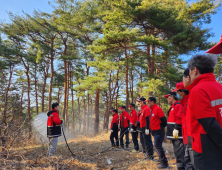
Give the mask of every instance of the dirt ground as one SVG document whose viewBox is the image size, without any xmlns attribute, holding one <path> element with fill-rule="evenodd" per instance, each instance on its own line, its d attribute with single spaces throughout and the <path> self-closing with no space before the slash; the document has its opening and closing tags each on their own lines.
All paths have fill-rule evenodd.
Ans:
<svg viewBox="0 0 222 170">
<path fill-rule="evenodd" d="M 129 151 L 121 149 L 112 148 L 105 152 L 93 156 L 89 156 L 95 153 L 99 152 L 105 149 L 111 145 L 109 138 L 110 134 L 108 133 L 103 133 L 99 135 L 94 137 L 84 137 L 80 136 L 73 140 L 68 141 L 71 150 L 77 155 L 73 158 L 67 147 L 65 143 L 59 143 L 54 157 L 46 157 L 47 149 L 48 145 L 38 145 L 18 148 L 8 151 L 7 157 L 3 158 L 0 158 L 0 169 L 9 170 L 9 169 L 24 170 L 77 170 L 130 170 L 148 170 L 157 169 L 156 161 L 144 160 L 145 156 L 142 152 L 136 153 L 131 152 L 133 149 L 133 144 L 132 139 L 130 134 L 130 140 Z M 170 170 L 176 170 L 175 158 L 174 155 L 172 145 L 171 143 L 164 143 L 164 149 L 169 162 Z M 154 150 L 155 159 L 158 159 L 156 151 Z M 140 149 L 141 151 L 141 144 Z"/>
</svg>

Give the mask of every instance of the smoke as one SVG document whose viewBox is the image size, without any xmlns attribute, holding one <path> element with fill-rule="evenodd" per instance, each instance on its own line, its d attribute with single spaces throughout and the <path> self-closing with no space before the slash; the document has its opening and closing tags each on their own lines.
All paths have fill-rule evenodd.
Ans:
<svg viewBox="0 0 222 170">
<path fill-rule="evenodd" d="M 34 118 L 32 122 L 32 126 L 33 126 L 36 133 L 38 142 L 44 143 L 48 143 L 47 134 L 47 120 L 48 118 L 46 113 L 45 112 L 41 112 L 43 113 L 40 113 Z"/>
<path fill-rule="evenodd" d="M 32 125 L 34 132 L 35 130 L 36 139 L 38 143 L 48 144 L 49 142 L 49 141 L 47 137 L 47 120 L 48 118 L 47 113 L 43 112 L 42 112 L 37 115 L 37 116 L 33 118 Z M 69 130 L 65 128 L 66 129 L 64 129 L 67 140 L 70 140 L 82 135 L 84 135 L 83 119 L 81 119 L 81 120 L 75 123 L 75 130 L 72 129 L 70 124 Z M 89 119 L 89 128 L 88 130 L 85 126 L 86 132 L 85 134 L 88 136 L 93 136 L 94 121 L 94 117 L 91 113 Z M 103 116 L 100 116 L 99 131 L 100 132 L 104 131 L 103 130 Z M 65 142 L 63 135 L 63 133 L 61 137 L 59 137 L 59 142 Z M 110 116 L 109 121 L 109 126 L 112 118 Z M 86 116 L 86 124 L 88 123 L 87 118 Z"/>
</svg>

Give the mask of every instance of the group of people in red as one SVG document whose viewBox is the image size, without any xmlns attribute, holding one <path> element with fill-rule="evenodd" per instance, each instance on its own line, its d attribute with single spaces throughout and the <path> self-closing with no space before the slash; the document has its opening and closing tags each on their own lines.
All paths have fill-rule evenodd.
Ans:
<svg viewBox="0 0 222 170">
<path fill-rule="evenodd" d="M 134 149 L 133 152 L 139 152 L 139 146 L 137 138 L 139 133 L 142 150 L 146 155 L 146 159 L 154 161 L 153 150 L 153 144 L 156 149 L 159 158 L 157 164 L 161 164 L 157 168 L 162 169 L 169 167 L 165 152 L 162 145 L 165 137 L 165 129 L 167 130 L 166 135 L 167 139 L 171 140 L 173 146 L 176 159 L 177 168 L 180 170 L 184 169 L 189 170 L 222 170 L 222 85 L 217 82 L 213 73 L 217 62 L 217 57 L 210 55 L 196 55 L 189 60 L 188 65 L 183 74 L 183 82 L 176 83 L 176 88 L 164 96 L 171 106 L 166 116 L 163 111 L 156 103 L 156 97 L 151 97 L 147 100 L 142 97 L 138 100 L 139 104 L 138 111 L 139 109 L 138 115 L 133 103 L 129 105 L 131 113 L 130 116 L 126 111 L 126 106 L 119 107 L 122 113 L 119 118 L 117 110 L 113 110 L 113 119 L 111 123 L 111 134 L 110 139 L 113 147 L 119 147 L 118 136 L 119 127 L 118 127 L 120 119 L 120 147 L 124 149 L 123 136 L 126 135 L 126 149 L 128 148 L 129 142 L 129 132 L 131 132 L 134 145 Z M 116 139 L 116 143 L 114 142 L 114 138 Z"/>
</svg>

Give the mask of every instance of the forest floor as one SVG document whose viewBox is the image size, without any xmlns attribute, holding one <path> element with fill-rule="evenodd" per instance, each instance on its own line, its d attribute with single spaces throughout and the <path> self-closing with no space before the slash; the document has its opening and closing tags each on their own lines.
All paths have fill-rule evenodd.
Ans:
<svg viewBox="0 0 222 170">
<path fill-rule="evenodd" d="M 111 148 L 107 151 L 93 156 L 89 156 L 95 153 L 99 152 L 112 145 L 111 144 L 109 139 L 110 133 L 102 133 L 94 137 L 86 137 L 80 136 L 73 140 L 69 140 L 68 143 L 71 149 L 77 156 L 73 158 L 65 143 L 59 143 L 54 157 L 46 157 L 47 149 L 48 145 L 35 145 L 23 147 L 15 148 L 9 151 L 7 158 L 0 158 L 0 169 L 9 169 L 24 170 L 28 169 L 39 170 L 89 170 L 127 170 L 125 169 L 134 170 L 148 170 L 157 169 L 156 161 L 144 160 L 145 156 L 142 152 L 136 153 L 131 152 L 133 149 L 133 142 L 130 143 L 128 151 L 121 149 Z M 175 158 L 174 155 L 172 145 L 171 143 L 164 143 L 164 149 L 169 162 L 170 170 L 176 170 Z M 154 148 L 155 154 L 155 159 L 159 159 Z M 130 136 L 130 142 L 131 140 L 131 134 Z M 141 144 L 140 147 L 141 150 Z"/>
</svg>

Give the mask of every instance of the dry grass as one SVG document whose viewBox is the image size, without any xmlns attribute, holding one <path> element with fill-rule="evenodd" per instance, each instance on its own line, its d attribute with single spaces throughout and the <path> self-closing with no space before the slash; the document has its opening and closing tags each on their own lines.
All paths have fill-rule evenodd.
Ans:
<svg viewBox="0 0 222 170">
<path fill-rule="evenodd" d="M 126 170 L 124 169 L 134 170 L 157 169 L 157 165 L 152 161 L 144 160 L 145 156 L 141 153 L 132 153 L 132 152 L 119 149 L 111 149 L 103 153 L 97 155 L 91 156 L 90 155 L 100 151 L 110 146 L 109 133 L 101 133 L 100 135 L 93 137 L 86 137 L 80 136 L 73 140 L 69 140 L 69 145 L 72 151 L 78 156 L 72 157 L 65 143 L 59 143 L 56 153 L 54 157 L 46 157 L 47 149 L 48 146 L 44 145 L 34 145 L 26 147 L 22 147 L 11 150 L 8 158 L 4 158 L 0 159 L 0 165 L 1 169 L 14 169 L 21 170 L 25 169 L 42 170 L 55 170 L 60 169 L 69 170 L 90 170 L 88 169 L 97 170 L 106 170 L 110 169 L 115 170 Z M 173 153 L 172 144 L 168 143 L 164 143 L 164 146 L 171 170 L 177 169 L 175 163 L 175 158 Z M 129 150 L 133 150 L 133 144 L 131 141 Z M 155 159 L 158 159 L 157 154 L 155 151 Z M 108 164 L 108 160 L 110 160 L 112 164 Z"/>
</svg>

